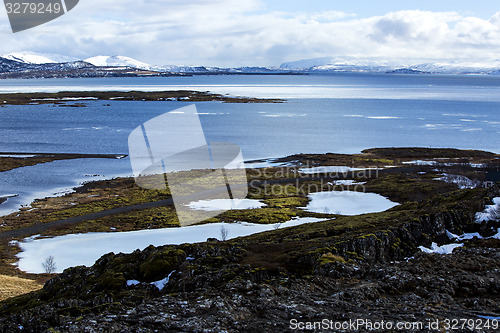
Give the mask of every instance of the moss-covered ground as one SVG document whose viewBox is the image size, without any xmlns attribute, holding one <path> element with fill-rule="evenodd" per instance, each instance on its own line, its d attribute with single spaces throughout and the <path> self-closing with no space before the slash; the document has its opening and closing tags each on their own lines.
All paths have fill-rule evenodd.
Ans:
<svg viewBox="0 0 500 333">
<path fill-rule="evenodd" d="M 436 180 L 446 168 L 452 168 L 453 172 L 481 178 L 485 170 L 472 167 L 466 163 L 498 163 L 498 155 L 474 151 L 412 150 L 400 149 L 400 155 L 393 153 L 398 149 L 380 150 L 369 150 L 357 155 L 302 155 L 285 158 L 296 161 L 297 167 L 277 167 L 266 169 L 248 169 L 247 173 L 250 186 L 248 198 L 262 200 L 267 206 L 257 209 L 227 211 L 205 222 L 223 222 L 242 221 L 277 225 L 276 230 L 239 239 L 208 245 L 211 249 L 220 248 L 221 252 L 238 249 L 238 263 L 251 267 L 250 271 L 259 267 L 268 270 L 294 272 L 298 274 L 310 274 L 312 260 L 321 265 L 335 263 L 363 261 L 363 257 L 354 251 L 338 253 L 342 243 L 356 238 L 377 241 L 382 233 L 400 228 L 406 224 L 417 223 L 423 217 L 442 212 L 467 211 L 472 220 L 475 212 L 481 210 L 488 198 L 489 189 L 481 188 L 460 190 L 456 185 Z M 166 199 L 170 197 L 168 191 L 141 189 L 130 177 L 90 183 L 63 197 L 38 200 L 18 213 L 2 218 L 5 228 L 11 229 L 83 215 L 112 208 Z M 331 190 L 334 179 L 352 179 L 364 184 L 353 187 L 332 187 L 336 190 L 354 190 L 378 193 L 401 204 L 385 212 L 355 216 L 309 213 L 299 208 L 307 206 L 309 192 Z M 49 236 L 73 233 L 139 230 L 179 226 L 173 206 L 167 206 L 134 211 L 47 230 L 44 234 Z M 343 165 L 355 167 L 365 167 L 390 165 L 394 167 L 374 172 L 304 176 L 297 171 L 300 167 L 316 165 Z M 3 242 L 0 246 L 1 258 L 0 273 L 11 275 L 20 274 L 11 264 L 15 261 L 16 247 Z M 444 162 L 439 166 L 417 166 L 400 163 L 415 159 L 433 159 L 446 155 L 445 161 L 460 159 L 461 163 L 446 167 Z M 303 225 L 293 228 L 279 228 L 279 223 L 287 221 L 296 216 L 311 216 L 324 218 L 328 221 Z M 157 264 L 154 258 L 149 258 L 137 274 L 142 278 L 155 279 L 155 274 L 149 269 Z M 105 285 L 124 282 L 121 268 L 100 278 Z M 391 244 L 392 252 L 407 251 L 410 246 L 403 240 L 397 239 Z M 212 267 L 217 267 L 217 261 L 226 262 L 225 254 L 210 258 Z M 189 254 L 189 245 L 172 248 Z M 251 182 L 258 181 L 280 181 L 276 183 Z M 48 276 L 36 276 L 42 280 Z"/>
</svg>

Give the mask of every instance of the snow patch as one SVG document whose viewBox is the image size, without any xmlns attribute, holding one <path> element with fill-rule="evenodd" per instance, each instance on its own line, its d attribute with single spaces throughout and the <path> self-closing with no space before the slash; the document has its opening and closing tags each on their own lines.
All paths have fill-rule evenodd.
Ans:
<svg viewBox="0 0 500 333">
<path fill-rule="evenodd" d="M 376 170 L 380 170 L 380 168 L 357 168 L 345 166 L 321 166 L 317 167 L 305 168 L 299 169 L 299 173 L 306 174 L 312 174 L 333 173 L 346 173 L 355 171 Z"/>
<path fill-rule="evenodd" d="M 129 280 L 126 282 L 127 286 L 134 286 L 139 284 L 142 282 L 135 280 Z"/>
<path fill-rule="evenodd" d="M 446 231 L 447 235 L 449 239 L 462 240 L 468 240 L 472 239 L 476 237 L 480 239 L 484 238 L 478 233 L 477 232 L 473 233 L 464 233 L 464 234 L 460 236 L 452 233 L 447 230 Z"/>
<path fill-rule="evenodd" d="M 36 155 L 23 155 L 19 154 L 13 155 L 4 154 L 0 154 L 0 157 L 5 158 L 32 158 L 38 156 Z"/>
<path fill-rule="evenodd" d="M 19 259 L 17 264 L 19 269 L 31 273 L 45 273 L 42 264 L 43 259 L 51 255 L 56 258 L 57 274 L 67 268 L 80 265 L 90 266 L 103 255 L 111 252 L 118 253 L 131 253 L 137 249 L 143 249 L 150 245 L 156 246 L 203 242 L 210 238 L 220 238 L 220 231 L 222 226 L 228 230 L 228 239 L 246 236 L 262 232 L 274 230 L 277 226 L 270 224 L 255 224 L 244 222 L 236 223 L 217 223 L 193 226 L 124 232 L 112 232 L 73 234 L 49 238 L 37 239 L 40 235 L 29 237 L 20 242 L 11 243 L 20 247 L 22 252 L 16 255 Z M 307 223 L 321 222 L 327 220 L 311 217 L 301 218 L 297 217 L 280 224 L 280 228 L 292 227 Z"/>
<path fill-rule="evenodd" d="M 351 216 L 364 214 L 381 212 L 399 205 L 378 194 L 349 191 L 333 191 L 331 192 L 318 192 L 309 194 L 310 201 L 308 205 L 302 208 L 303 209 L 310 212 L 331 214 L 346 215 Z"/>
<path fill-rule="evenodd" d="M 251 199 L 213 199 L 211 200 L 202 200 L 194 202 L 187 204 L 188 207 L 194 210 L 211 211 L 226 210 L 240 210 L 261 208 L 267 205 L 260 201 Z"/>
<path fill-rule="evenodd" d="M 460 175 L 456 175 L 443 173 L 441 178 L 436 178 L 433 180 L 443 181 L 447 183 L 453 183 L 458 185 L 460 189 L 472 189 L 476 188 L 482 184 L 480 181 L 476 180 L 472 180 L 464 176 Z"/>
<path fill-rule="evenodd" d="M 475 222 L 477 223 L 481 223 L 485 221 L 494 220 L 499 220 L 500 218 L 500 197 L 496 197 L 491 201 L 493 201 L 493 205 L 487 205 L 483 211 L 484 212 L 480 212 L 476 213 L 475 218 Z"/>
<path fill-rule="evenodd" d="M 155 286 L 161 291 L 169 282 L 171 276 L 175 271 L 175 270 L 171 272 L 170 272 L 168 276 L 163 279 L 158 281 L 152 282 L 150 284 Z"/>
<path fill-rule="evenodd" d="M 463 243 L 459 244 L 448 244 L 440 246 L 433 242 L 430 249 L 423 246 L 419 246 L 419 248 L 422 252 L 427 253 L 447 254 L 451 254 L 455 248 L 458 248 L 463 246 L 464 244 Z"/>
<path fill-rule="evenodd" d="M 412 161 L 406 161 L 401 163 L 404 164 L 421 165 L 426 165 L 431 166 L 435 165 L 439 162 L 435 161 L 427 160 L 414 160 Z"/>
<path fill-rule="evenodd" d="M 347 186 L 358 185 L 363 185 L 367 183 L 365 182 L 358 182 L 354 180 L 337 180 L 333 182 L 329 182 L 328 185 L 334 186 L 341 185 Z"/>
</svg>

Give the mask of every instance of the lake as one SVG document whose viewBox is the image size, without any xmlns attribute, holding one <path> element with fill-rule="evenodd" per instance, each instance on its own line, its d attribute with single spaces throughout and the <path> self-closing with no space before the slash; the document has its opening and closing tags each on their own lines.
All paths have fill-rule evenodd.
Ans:
<svg viewBox="0 0 500 333">
<path fill-rule="evenodd" d="M 180 89 L 196 90 L 243 96 L 287 99 L 283 104 L 237 104 L 214 102 L 196 103 L 208 142 L 231 142 L 240 145 L 245 160 L 278 157 L 299 153 L 355 153 L 367 148 L 378 147 L 403 147 L 410 146 L 479 149 L 500 153 L 500 76 L 395 75 L 391 74 L 319 74 L 291 76 L 242 76 L 238 75 L 148 78 L 0 80 L 0 92 L 132 90 L 154 91 Z M 75 108 L 46 105 L 5 106 L 0 108 L 0 152 L 44 152 L 128 154 L 127 139 L 132 130 L 151 118 L 190 104 L 186 102 L 169 101 L 157 102 L 95 101 L 82 101 L 87 107 Z M 21 204 L 28 204 L 34 197 L 50 195 L 75 186 L 81 181 L 127 175 L 131 174 L 130 160 L 126 158 L 119 160 L 97 160 L 61 161 L 0 173 L 0 195 L 21 194 L 0 205 L 0 215 L 14 210 Z"/>
</svg>

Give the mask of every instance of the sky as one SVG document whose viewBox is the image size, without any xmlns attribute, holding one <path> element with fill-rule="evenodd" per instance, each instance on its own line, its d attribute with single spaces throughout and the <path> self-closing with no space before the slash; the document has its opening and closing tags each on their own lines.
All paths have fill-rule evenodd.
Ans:
<svg viewBox="0 0 500 333">
<path fill-rule="evenodd" d="M 81 0 L 77 6 L 65 15 L 51 22 L 22 32 L 12 33 L 5 9 L 0 9 L 0 54 L 22 51 L 60 54 L 81 59 L 99 55 L 125 55 L 153 65 L 196 65 L 232 67 L 239 66 L 279 66 L 282 62 L 324 57 L 345 57 L 359 59 L 381 59 L 409 63 L 437 61 L 477 62 L 484 63 L 500 59 L 500 5 L 499 1 L 399 0 L 307 0 L 192 0 L 188 1 L 168 0 Z"/>
</svg>

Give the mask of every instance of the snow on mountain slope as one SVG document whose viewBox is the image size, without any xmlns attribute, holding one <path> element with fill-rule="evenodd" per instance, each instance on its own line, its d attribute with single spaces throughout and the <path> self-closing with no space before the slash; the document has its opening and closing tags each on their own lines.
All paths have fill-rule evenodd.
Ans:
<svg viewBox="0 0 500 333">
<path fill-rule="evenodd" d="M 306 70 L 313 67 L 319 66 L 323 66 L 327 65 L 331 62 L 332 58 L 330 57 L 327 57 L 323 58 L 318 58 L 302 60 L 290 62 L 283 63 L 280 67 L 281 69 L 298 70 Z"/>
<path fill-rule="evenodd" d="M 280 69 L 310 71 L 373 71 L 377 72 L 393 70 L 399 67 L 396 63 L 378 59 L 362 59 L 346 57 L 345 58 L 337 57 L 327 57 L 323 58 L 308 59 L 285 63 L 280 66 Z"/>
<path fill-rule="evenodd" d="M 476 62 L 466 62 L 448 61 L 429 63 L 415 65 L 410 67 L 413 69 L 434 73 L 453 74 L 491 74 L 496 71 L 500 70 L 500 61 L 487 61 L 478 63 Z"/>
<path fill-rule="evenodd" d="M 394 72 L 398 73 L 411 72 L 416 73 L 421 72 L 428 73 L 451 74 L 497 74 L 500 70 L 500 60 L 492 61 L 475 62 L 461 61 L 439 61 L 424 63 L 417 63 L 411 64 L 400 61 L 388 61 L 381 59 L 362 59 L 346 57 L 344 58 L 339 57 L 335 58 L 318 58 L 284 63 L 280 67 L 280 69 L 313 72 L 359 72 Z"/>
<path fill-rule="evenodd" d="M 123 56 L 96 56 L 83 60 L 96 66 L 109 67 L 109 66 L 116 67 L 120 67 L 124 66 L 148 70 L 154 67 L 150 65 L 129 57 Z"/>
<path fill-rule="evenodd" d="M 78 61 L 79 59 L 67 56 L 60 55 L 56 54 L 47 54 L 25 51 L 21 52 L 15 52 L 7 54 L 2 56 L 3 58 L 24 63 L 29 64 L 38 64 L 57 63 L 61 63 Z"/>
</svg>

